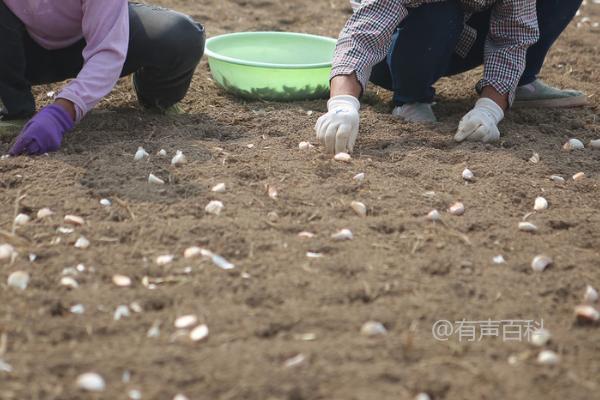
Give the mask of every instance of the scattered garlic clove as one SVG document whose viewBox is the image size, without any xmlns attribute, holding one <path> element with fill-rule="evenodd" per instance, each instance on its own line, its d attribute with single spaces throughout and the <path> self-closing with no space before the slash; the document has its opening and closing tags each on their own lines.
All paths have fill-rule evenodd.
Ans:
<svg viewBox="0 0 600 400">
<path fill-rule="evenodd" d="M 130 307 L 130 309 L 136 313 L 140 313 L 143 312 L 143 309 L 141 305 L 137 302 L 132 302 L 129 307 Z"/>
<path fill-rule="evenodd" d="M 455 203 L 449 207 L 448 212 L 453 215 L 458 216 L 460 216 L 464 214 L 465 210 L 464 204 L 461 202 L 457 202 Z"/>
<path fill-rule="evenodd" d="M 538 228 L 535 224 L 528 222 L 524 221 L 526 222 L 519 222 L 518 227 L 518 229 L 525 232 L 529 232 L 534 233 L 532 232 L 537 232 Z"/>
<path fill-rule="evenodd" d="M 90 241 L 86 238 L 83 236 L 82 236 L 78 238 L 74 245 L 74 247 L 82 249 L 87 249 L 90 245 Z"/>
<path fill-rule="evenodd" d="M 535 164 L 539 163 L 540 159 L 540 155 L 537 153 L 535 151 L 529 160 L 530 162 Z"/>
<path fill-rule="evenodd" d="M 501 255 L 497 255 L 492 258 L 493 263 L 496 264 L 505 264 L 506 262 L 505 258 Z"/>
<path fill-rule="evenodd" d="M 11 259 L 15 253 L 15 251 L 13 246 L 9 244 L 4 244 L 0 245 L 0 260 Z"/>
<path fill-rule="evenodd" d="M 213 192 L 222 193 L 226 191 L 226 184 L 224 183 L 220 183 L 212 187 L 211 191 Z"/>
<path fill-rule="evenodd" d="M 149 329 L 147 332 L 146 336 L 150 338 L 153 338 L 160 337 L 160 322 L 155 322 Z"/>
<path fill-rule="evenodd" d="M 338 161 L 347 162 L 351 160 L 351 158 L 350 154 L 343 152 L 339 152 L 341 153 L 337 153 L 334 157 L 334 160 Z"/>
<path fill-rule="evenodd" d="M 303 238 L 312 238 L 316 235 L 314 233 L 306 231 L 305 231 L 298 233 L 298 237 Z"/>
<path fill-rule="evenodd" d="M 15 225 L 19 225 L 21 226 L 26 224 L 32 219 L 26 214 L 21 213 L 17 215 L 14 220 Z"/>
<path fill-rule="evenodd" d="M 549 350 L 542 350 L 538 355 L 537 359 L 537 363 L 543 365 L 556 365 L 559 363 L 560 359 L 559 355 L 553 351 Z"/>
<path fill-rule="evenodd" d="M 576 319 L 580 322 L 596 322 L 600 320 L 600 312 L 590 305 L 579 305 L 575 307 L 575 313 Z"/>
<path fill-rule="evenodd" d="M 593 149 L 600 149 L 600 139 L 595 139 L 597 140 L 591 140 L 589 144 L 589 146 Z"/>
<path fill-rule="evenodd" d="M 365 173 L 357 173 L 353 178 L 354 181 L 360 182 L 364 181 L 365 177 Z"/>
<path fill-rule="evenodd" d="M 542 328 L 534 330 L 535 331 L 531 332 L 530 341 L 534 346 L 541 347 L 545 346 L 550 340 L 551 339 L 551 335 L 549 331 L 543 328 Z"/>
<path fill-rule="evenodd" d="M 43 219 L 52 216 L 54 213 L 51 209 L 47 208 L 43 208 L 37 211 L 37 219 Z"/>
<path fill-rule="evenodd" d="M 340 241 L 349 240 L 353 239 L 353 233 L 348 229 L 341 229 L 341 230 L 335 233 L 331 236 L 333 240 Z"/>
<path fill-rule="evenodd" d="M 27 288 L 30 278 L 29 272 L 21 271 L 15 271 L 9 275 L 7 282 L 8 286 L 16 288 L 21 290 L 25 290 Z"/>
<path fill-rule="evenodd" d="M 551 177 L 550 175 L 550 180 L 554 181 L 556 183 L 564 183 L 565 181 L 566 180 L 562 177 L 557 175 L 552 175 Z"/>
<path fill-rule="evenodd" d="M 72 228 L 62 227 L 58 227 L 56 231 L 62 234 L 66 234 L 64 235 L 70 234 L 74 232 L 74 229 Z"/>
<path fill-rule="evenodd" d="M 93 392 L 100 392 L 105 390 L 106 385 L 104 380 L 102 376 L 96 373 L 89 372 L 80 375 L 77 379 L 77 387 L 83 390 Z"/>
<path fill-rule="evenodd" d="M 427 219 L 428 219 L 435 222 L 441 220 L 441 215 L 438 210 L 434 209 L 427 214 Z"/>
<path fill-rule="evenodd" d="M 360 331 L 362 335 L 370 337 L 385 335 L 387 334 L 387 330 L 383 324 L 379 322 L 375 321 L 366 321 L 362 326 Z"/>
<path fill-rule="evenodd" d="M 167 153 L 165 149 L 162 149 L 156 154 L 161 157 L 166 157 L 167 155 Z"/>
<path fill-rule="evenodd" d="M 308 150 L 314 147 L 310 142 L 303 141 L 299 143 L 298 148 L 301 150 Z"/>
<path fill-rule="evenodd" d="M 148 178 L 148 182 L 152 184 L 156 184 L 163 185 L 165 182 L 161 179 L 154 175 L 155 174 L 150 173 Z"/>
<path fill-rule="evenodd" d="M 187 159 L 181 150 L 177 150 L 175 155 L 172 159 L 171 161 L 171 165 L 175 166 L 179 166 L 187 163 Z"/>
<path fill-rule="evenodd" d="M 465 168 L 462 173 L 462 178 L 466 181 L 473 181 L 474 179 L 474 174 L 470 169 L 466 168 Z"/>
<path fill-rule="evenodd" d="M 579 172 L 579 173 L 574 174 L 572 178 L 574 181 L 578 181 L 583 180 L 586 176 L 587 175 L 583 172 Z"/>
<path fill-rule="evenodd" d="M 297 367 L 305 362 L 306 358 L 303 354 L 299 354 L 289 359 L 287 359 L 284 363 L 284 367 L 289 368 Z"/>
<path fill-rule="evenodd" d="M 140 390 L 134 389 L 132 389 L 128 391 L 128 398 L 131 400 L 141 400 L 142 398 L 142 394 Z"/>
<path fill-rule="evenodd" d="M 269 185 L 268 188 L 268 196 L 272 199 L 277 201 L 278 193 L 277 189 L 273 186 Z"/>
<path fill-rule="evenodd" d="M 574 138 L 571 139 L 569 139 L 563 146 L 564 151 L 570 151 L 584 149 L 585 147 L 582 141 L 578 139 Z"/>
<path fill-rule="evenodd" d="M 210 201 L 205 208 L 206 213 L 218 216 L 221 212 L 224 207 L 223 203 L 219 201 Z"/>
<path fill-rule="evenodd" d="M 189 400 L 189 398 L 183 394 L 182 393 L 178 393 L 178 395 L 177 393 L 173 399 L 174 400 Z"/>
<path fill-rule="evenodd" d="M 160 266 L 166 265 L 172 263 L 175 257 L 173 256 L 175 255 L 167 254 L 165 255 L 161 255 L 156 258 L 156 264 Z"/>
<path fill-rule="evenodd" d="M 540 211 L 545 210 L 548 208 L 548 204 L 547 200 L 543 197 L 540 196 L 535 199 L 534 206 L 534 210 L 536 211 Z"/>
<path fill-rule="evenodd" d="M 127 287 L 131 286 L 132 282 L 131 278 L 127 276 L 118 274 L 117 274 L 112 277 L 113 282 L 116 286 L 121 287 Z"/>
<path fill-rule="evenodd" d="M 82 304 L 76 304 L 72 306 L 71 306 L 69 310 L 71 313 L 80 315 L 85 313 L 85 306 Z"/>
<path fill-rule="evenodd" d="M 234 269 L 235 265 L 227 260 L 223 257 L 219 255 L 215 254 L 211 254 L 213 255 L 210 257 L 212 262 L 218 267 L 222 269 L 227 270 Z"/>
<path fill-rule="evenodd" d="M 37 255 L 33 253 L 30 253 L 28 256 L 29 261 L 31 262 L 35 262 L 37 259 Z"/>
<path fill-rule="evenodd" d="M 184 258 L 186 259 L 190 259 L 199 257 L 202 255 L 202 251 L 201 247 L 193 246 L 188 248 L 184 251 Z"/>
<path fill-rule="evenodd" d="M 549 257 L 545 255 L 539 255 L 535 257 L 534 257 L 531 264 L 532 269 L 537 272 L 541 272 L 545 270 L 545 269 L 553 263 L 553 260 Z"/>
<path fill-rule="evenodd" d="M 354 211 L 355 213 L 361 217 L 366 217 L 367 213 L 367 208 L 365 204 L 361 202 L 356 201 L 352 201 L 350 205 L 350 206 Z"/>
<path fill-rule="evenodd" d="M 306 255 L 309 258 L 322 258 L 323 256 L 323 254 L 314 252 L 307 252 Z"/>
<path fill-rule="evenodd" d="M 589 285 L 587 285 L 586 288 L 584 295 L 584 302 L 589 303 L 593 303 L 597 301 L 599 297 L 599 295 L 596 289 Z"/>
<path fill-rule="evenodd" d="M 422 393 L 417 394 L 417 396 L 415 396 L 414 400 L 431 400 L 431 397 L 426 393 L 422 392 Z"/>
<path fill-rule="evenodd" d="M 207 338 L 209 334 L 209 330 L 206 324 L 201 324 L 192 330 L 189 335 L 190 339 L 195 342 L 200 341 L 201 341 Z"/>
<path fill-rule="evenodd" d="M 119 305 L 115 310 L 113 317 L 113 319 L 117 321 L 130 316 L 130 311 L 128 306 L 126 305 Z"/>
<path fill-rule="evenodd" d="M 174 324 L 175 328 L 180 329 L 188 329 L 197 324 L 198 320 L 197 316 L 193 314 L 187 314 L 189 315 L 184 315 L 177 318 L 174 322 Z"/>
<path fill-rule="evenodd" d="M 139 161 L 149 156 L 149 155 L 145 150 L 144 148 L 140 146 L 137 150 L 134 156 L 134 161 Z"/>
<path fill-rule="evenodd" d="M 111 206 L 112 203 L 111 202 L 109 199 L 104 198 L 99 201 L 100 205 L 105 206 L 103 207 L 107 207 Z"/>
<path fill-rule="evenodd" d="M 64 217 L 64 221 L 67 225 L 68 224 L 76 226 L 80 226 L 84 224 L 84 219 L 78 216 L 72 215 L 67 215 Z"/>
<path fill-rule="evenodd" d="M 71 289 L 75 289 L 79 287 L 79 285 L 77 281 L 72 277 L 68 276 L 65 276 L 61 278 L 60 283 L 61 285 Z"/>
</svg>

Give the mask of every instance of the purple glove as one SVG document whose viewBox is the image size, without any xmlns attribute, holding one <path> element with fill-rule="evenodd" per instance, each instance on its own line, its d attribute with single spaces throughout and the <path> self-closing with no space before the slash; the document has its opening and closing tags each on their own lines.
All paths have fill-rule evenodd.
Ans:
<svg viewBox="0 0 600 400">
<path fill-rule="evenodd" d="M 65 133 L 74 128 L 74 123 L 71 117 L 65 109 L 58 105 L 54 104 L 41 109 L 25 126 L 17 138 L 15 143 L 8 153 L 12 156 L 16 156 L 21 154 L 34 155 L 38 155 L 58 150 L 61 145 L 62 139 Z"/>
</svg>

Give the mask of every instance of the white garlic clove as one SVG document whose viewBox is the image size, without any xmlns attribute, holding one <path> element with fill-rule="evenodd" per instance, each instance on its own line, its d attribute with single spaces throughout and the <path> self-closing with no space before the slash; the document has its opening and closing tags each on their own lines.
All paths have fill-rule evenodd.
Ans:
<svg viewBox="0 0 600 400">
<path fill-rule="evenodd" d="M 600 320 L 600 312 L 590 305 L 579 305 L 575 307 L 575 313 L 576 319 L 580 322 L 588 323 L 591 322 L 596 322 Z"/>
<path fill-rule="evenodd" d="M 137 150 L 134 156 L 134 161 L 139 161 L 149 156 L 149 155 L 145 150 L 144 148 L 140 146 Z"/>
<path fill-rule="evenodd" d="M 531 156 L 529 160 L 530 162 L 535 164 L 539 163 L 540 159 L 540 155 L 538 153 L 534 152 L 532 156 Z"/>
<path fill-rule="evenodd" d="M 474 174 L 470 169 L 466 168 L 465 168 L 462 173 L 462 178 L 466 181 L 473 181 L 474 179 Z"/>
<path fill-rule="evenodd" d="M 540 196 L 535 199 L 534 206 L 534 210 L 536 211 L 540 211 L 545 210 L 548 208 L 548 204 L 547 200 L 543 197 Z"/>
<path fill-rule="evenodd" d="M 118 274 L 117 274 L 112 277 L 113 282 L 116 286 L 121 287 L 127 287 L 131 286 L 132 282 L 131 278 L 127 276 Z"/>
<path fill-rule="evenodd" d="M 541 272 L 545 270 L 545 269 L 553 263 L 553 260 L 549 257 L 545 255 L 539 255 L 535 257 L 534 257 L 531 264 L 532 269 L 537 272 Z"/>
<path fill-rule="evenodd" d="M 298 233 L 298 237 L 303 238 L 311 238 L 315 237 L 315 234 L 311 232 L 305 231 Z"/>
<path fill-rule="evenodd" d="M 565 181 L 566 180 L 562 177 L 557 175 L 552 175 L 551 177 L 550 175 L 550 180 L 551 180 L 556 183 L 564 183 Z"/>
<path fill-rule="evenodd" d="M 337 153 L 334 157 L 334 160 L 338 161 L 347 162 L 351 160 L 351 158 L 350 154 L 343 152 L 339 152 L 341 153 Z"/>
<path fill-rule="evenodd" d="M 595 139 L 597 140 L 591 140 L 589 144 L 589 146 L 593 149 L 600 149 L 600 139 Z"/>
<path fill-rule="evenodd" d="M 117 321 L 130 316 L 130 311 L 128 306 L 126 305 L 119 305 L 115 310 L 113 317 L 113 319 Z"/>
<path fill-rule="evenodd" d="M 11 259 L 12 259 L 14 254 L 16 253 L 13 246 L 9 244 L 3 244 L 1 245 L 0 246 L 0 260 Z"/>
<path fill-rule="evenodd" d="M 322 258 L 323 256 L 323 254 L 314 252 L 307 252 L 306 255 L 309 258 Z"/>
<path fill-rule="evenodd" d="M 580 150 L 585 148 L 585 147 L 582 141 L 578 139 L 574 138 L 571 138 L 573 139 L 569 139 L 563 146 L 563 149 L 567 151 Z"/>
<path fill-rule="evenodd" d="M 79 375 L 76 383 L 78 388 L 86 391 L 95 392 L 100 392 L 105 390 L 106 385 L 104 380 L 102 376 L 96 373 L 90 372 Z"/>
<path fill-rule="evenodd" d="M 154 175 L 155 174 L 150 173 L 148 178 L 148 182 L 152 184 L 155 184 L 162 185 L 165 183 L 164 180 L 161 179 Z"/>
<path fill-rule="evenodd" d="M 15 271 L 9 275 L 7 282 L 8 286 L 16 288 L 21 290 L 25 290 L 27 288 L 30 278 L 29 272 L 21 271 Z"/>
<path fill-rule="evenodd" d="M 156 264 L 160 266 L 166 265 L 172 263 L 175 257 L 173 256 L 175 255 L 167 254 L 165 255 L 161 255 L 156 258 Z"/>
<path fill-rule="evenodd" d="M 505 264 L 506 262 L 505 258 L 501 255 L 496 255 L 498 256 L 494 256 L 492 260 L 494 264 Z"/>
<path fill-rule="evenodd" d="M 358 216 L 362 217 L 366 217 L 367 213 L 367 208 L 365 204 L 361 202 L 356 201 L 352 201 L 350 205 L 350 206 Z"/>
<path fill-rule="evenodd" d="M 178 394 L 177 393 L 173 399 L 174 400 L 189 400 L 189 398 L 183 394 L 179 393 Z"/>
<path fill-rule="evenodd" d="M 167 151 L 164 149 L 162 149 L 156 154 L 161 157 L 166 157 L 167 155 Z"/>
<path fill-rule="evenodd" d="M 99 201 L 100 205 L 105 206 L 103 207 L 107 207 L 111 206 L 112 203 L 111 202 L 109 199 L 104 198 Z"/>
<path fill-rule="evenodd" d="M 529 222 L 523 221 L 525 222 L 519 222 L 518 227 L 519 230 L 526 232 L 532 232 L 530 233 L 536 232 L 538 231 L 538 227 L 534 224 Z"/>
<path fill-rule="evenodd" d="M 201 256 L 202 255 L 202 251 L 201 247 L 193 246 L 188 248 L 184 251 L 184 258 L 187 259 L 197 258 Z"/>
<path fill-rule="evenodd" d="M 417 396 L 415 396 L 414 400 L 431 400 L 431 397 L 426 393 L 422 392 L 422 393 L 417 394 Z"/>
<path fill-rule="evenodd" d="M 177 318 L 174 322 L 174 324 L 175 328 L 180 329 L 188 329 L 197 324 L 198 320 L 197 316 L 193 314 L 187 314 L 189 315 L 184 315 Z"/>
<path fill-rule="evenodd" d="M 90 245 L 90 241 L 86 238 L 83 236 L 82 236 L 78 238 L 74 245 L 74 247 L 82 249 L 87 249 Z"/>
<path fill-rule="evenodd" d="M 574 174 L 572 178 L 574 181 L 578 181 L 583 180 L 586 176 L 587 175 L 583 172 L 579 172 L 579 173 Z"/>
<path fill-rule="evenodd" d="M 213 264 L 222 269 L 227 270 L 234 269 L 235 265 L 227 260 L 223 257 L 219 255 L 215 254 L 212 254 L 210 258 L 213 263 Z"/>
<path fill-rule="evenodd" d="M 589 303 L 593 303 L 597 301 L 599 297 L 599 295 L 596 289 L 589 285 L 587 285 L 586 288 L 584 295 L 584 302 Z"/>
<path fill-rule="evenodd" d="M 306 359 L 306 358 L 303 354 L 299 354 L 289 359 L 288 359 L 284 362 L 284 366 L 287 368 L 291 368 L 296 367 L 304 363 Z"/>
<path fill-rule="evenodd" d="M 153 338 L 160 337 L 160 324 L 159 322 L 155 322 L 149 329 L 147 332 L 146 336 L 150 338 Z"/>
<path fill-rule="evenodd" d="M 66 234 L 64 235 L 70 234 L 74 232 L 74 228 L 60 227 L 58 229 L 57 227 L 57 232 L 61 233 L 62 234 Z"/>
<path fill-rule="evenodd" d="M 249 149 L 251 149 L 255 147 L 255 145 L 253 144 L 248 144 L 245 146 Z"/>
<path fill-rule="evenodd" d="M 387 335 L 387 330 L 383 324 L 379 322 L 375 321 L 366 321 L 362 326 L 360 331 L 362 335 L 370 337 L 376 336 Z"/>
<path fill-rule="evenodd" d="M 560 358 L 556 352 L 549 350 L 542 350 L 538 355 L 537 359 L 537 363 L 543 365 L 556 365 L 560 362 Z"/>
<path fill-rule="evenodd" d="M 35 262 L 37 259 L 37 255 L 33 253 L 30 253 L 28 256 L 29 261 L 31 262 Z"/>
<path fill-rule="evenodd" d="M 211 191 L 213 192 L 222 193 L 226 191 L 226 184 L 224 183 L 220 183 L 212 187 Z"/>
<path fill-rule="evenodd" d="M 195 342 L 200 341 L 201 341 L 207 338 L 209 334 L 209 330 L 207 326 L 208 325 L 202 324 L 192 330 L 189 335 L 190 339 Z"/>
<path fill-rule="evenodd" d="M 54 213 L 51 209 L 47 208 L 43 208 L 37 211 L 37 219 L 43 219 L 52 216 Z"/>
<path fill-rule="evenodd" d="M 141 400 L 142 398 L 142 394 L 140 390 L 134 389 L 132 389 L 128 391 L 128 398 L 131 400 Z"/>
<path fill-rule="evenodd" d="M 464 204 L 461 202 L 457 202 L 455 203 L 449 207 L 448 212 L 453 215 L 458 216 L 460 216 L 464 214 L 465 210 Z"/>
<path fill-rule="evenodd" d="M 441 215 L 438 210 L 434 209 L 427 214 L 427 219 L 428 219 L 435 222 L 441 220 Z"/>
<path fill-rule="evenodd" d="M 534 346 L 541 347 L 545 346 L 550 340 L 551 339 L 551 335 L 549 331 L 543 328 L 542 328 L 534 330 L 535 331 L 531 332 L 530 341 Z"/>
<path fill-rule="evenodd" d="M 67 225 L 68 224 L 76 226 L 80 226 L 84 224 L 85 223 L 84 219 L 78 216 L 72 215 L 67 215 L 64 217 L 64 221 Z"/>
<path fill-rule="evenodd" d="M 132 302 L 129 306 L 132 311 L 136 313 L 140 313 L 143 312 L 143 309 L 141 305 L 137 302 Z"/>
<path fill-rule="evenodd" d="M 223 203 L 219 201 L 210 201 L 205 208 L 205 212 L 209 214 L 216 215 L 216 216 L 220 215 L 220 214 L 224 207 Z"/>
<path fill-rule="evenodd" d="M 278 196 L 278 192 L 276 188 L 273 186 L 269 185 L 268 188 L 268 195 L 271 199 L 276 200 L 277 200 Z"/>
<path fill-rule="evenodd" d="M 187 159 L 181 150 L 177 150 L 175 155 L 172 159 L 171 161 L 171 165 L 175 166 L 179 166 L 187 163 Z"/>
<path fill-rule="evenodd" d="M 335 233 L 331 236 L 333 240 L 340 241 L 349 240 L 353 239 L 353 233 L 348 229 L 341 229 L 341 230 Z"/>
<path fill-rule="evenodd" d="M 26 214 L 21 213 L 17 215 L 14 220 L 15 225 L 21 225 L 21 226 L 26 224 L 32 219 Z"/>
<path fill-rule="evenodd" d="M 308 150 L 314 147 L 310 142 L 303 141 L 299 143 L 298 148 L 301 150 Z"/>
<path fill-rule="evenodd" d="M 60 283 L 61 285 L 71 289 L 75 289 L 79 287 L 79 285 L 77 281 L 72 277 L 68 276 L 65 276 L 61 278 Z"/>
<path fill-rule="evenodd" d="M 69 310 L 71 313 L 80 315 L 85 313 L 85 306 L 82 304 L 76 304 L 72 306 L 71 306 Z"/>
<path fill-rule="evenodd" d="M 365 173 L 357 173 L 353 178 L 354 181 L 360 182 L 364 181 L 365 177 Z"/>
</svg>

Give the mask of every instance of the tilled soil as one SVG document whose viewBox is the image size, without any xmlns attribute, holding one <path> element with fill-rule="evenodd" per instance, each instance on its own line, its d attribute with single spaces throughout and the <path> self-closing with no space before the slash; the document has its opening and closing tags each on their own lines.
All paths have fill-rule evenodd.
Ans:
<svg viewBox="0 0 600 400">
<path fill-rule="evenodd" d="M 600 395 L 600 326 L 576 324 L 573 312 L 588 283 L 600 289 L 600 151 L 564 152 L 561 145 L 572 136 L 587 142 L 600 137 L 598 87 L 599 31 L 600 5 L 587 4 L 549 55 L 542 76 L 549 83 L 586 91 L 591 106 L 573 110 L 512 110 L 501 125 L 503 137 L 499 145 L 452 142 L 457 123 L 476 98 L 472 89 L 480 71 L 444 80 L 438 86 L 439 99 L 435 110 L 441 122 L 434 127 L 403 123 L 390 116 L 390 94 L 373 86 L 365 98 L 360 136 L 351 163 L 335 162 L 318 149 L 298 151 L 299 141 L 314 140 L 312 127 L 325 108 L 325 101 L 291 103 L 245 102 L 222 92 L 212 81 L 204 60 L 183 106 L 188 115 L 175 117 L 152 116 L 141 110 L 126 79 L 67 139 L 61 152 L 45 157 L 0 160 L 0 243 L 11 243 L 20 254 L 15 261 L 0 264 L 0 356 L 13 370 L 0 373 L 0 399 L 126 399 L 130 390 L 140 390 L 144 399 L 172 399 L 178 392 L 195 399 L 410 399 L 422 391 L 437 399 L 594 399 Z M 208 35 L 247 30 L 285 30 L 335 36 L 351 11 L 345 0 L 279 2 L 267 0 L 166 0 L 157 3 L 189 13 L 207 26 Z M 524 341 L 485 336 L 472 342 L 454 335 L 447 342 L 434 339 L 431 326 L 438 320 L 461 321 L 542 320 L 553 339 L 544 347 L 560 354 L 558 366 L 537 365 L 539 349 Z M 196 314 L 211 330 L 208 339 L 194 344 L 172 325 L 177 315 Z M 193 245 L 209 249 L 237 265 L 233 270 L 221 270 L 205 259 L 184 260 L 183 250 Z M 78 374 L 94 370 L 106 379 L 106 390 L 98 394 L 83 393 L 74 385 Z M 15 211 L 34 215 L 44 206 L 56 213 L 11 231 Z M 8 275 L 17 269 L 31 273 L 28 289 L 19 291 L 6 285 Z M 370 319 L 383 323 L 388 332 L 384 337 L 361 336 L 361 325 Z M 85 270 L 74 275 L 80 286 L 73 290 L 59 284 L 64 270 L 83 263 Z M 84 217 L 85 225 L 68 234 L 58 232 L 67 213 Z M 543 274 L 531 271 L 531 259 L 545 253 L 555 261 Z M 180 168 L 170 167 L 170 158 L 178 148 L 184 151 L 190 163 Z M 207 215 L 203 209 L 210 200 L 220 200 L 226 205 L 220 216 Z M 329 236 L 341 228 L 351 228 L 355 239 L 338 243 Z M 517 223 L 525 218 L 540 227 L 536 234 L 517 231 Z M 355 199 L 369 207 L 366 219 L 355 215 L 349 205 Z M 453 216 L 445 211 L 454 201 L 462 201 L 467 209 L 463 216 Z M 114 273 L 133 278 L 130 288 L 120 288 L 111 283 Z M 549 201 L 549 209 L 531 214 L 535 197 L 542 195 Z M 134 303 L 130 316 L 114 321 L 115 308 Z M 140 145 L 151 153 L 149 160 L 133 163 L 133 154 Z M 442 212 L 442 221 L 433 223 L 424 216 L 435 207 Z M 465 166 L 475 172 L 475 182 L 465 183 L 460 176 Z M 81 234 L 92 242 L 87 250 L 72 247 Z M 167 181 L 163 187 L 146 183 L 149 172 Z M 156 256 L 174 253 L 173 263 L 159 267 Z M 48 101 L 44 93 L 58 86 L 36 88 L 40 106 Z M 160 337 L 146 337 L 151 326 L 160 326 Z M 86 311 L 80 315 L 69 312 L 74 304 L 82 304 Z M 225 193 L 210 192 L 221 181 L 228 185 Z M 567 179 L 560 185 L 548 179 L 554 173 Z M 267 196 L 267 187 L 277 188 L 277 200 Z M 4 137 L 0 153 L 6 153 L 11 139 Z M 298 238 L 300 231 L 314 232 L 315 238 Z M 576 182 L 570 177 L 584 171 L 587 178 Z M 100 198 L 112 199 L 112 207 L 100 206 Z M 493 264 L 493 256 L 504 256 L 506 264 Z M 528 161 L 535 151 L 541 156 L 539 164 Z M 362 183 L 352 179 L 360 171 L 367 176 Z M 307 258 L 306 252 L 321 253 L 321 258 Z M 592 21 L 575 26 L 586 15 Z M 155 155 L 164 148 L 170 157 Z"/>
</svg>

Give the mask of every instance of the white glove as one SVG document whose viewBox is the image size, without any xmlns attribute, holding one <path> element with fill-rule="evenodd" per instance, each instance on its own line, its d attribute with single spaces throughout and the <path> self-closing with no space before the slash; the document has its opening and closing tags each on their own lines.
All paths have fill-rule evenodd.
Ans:
<svg viewBox="0 0 600 400">
<path fill-rule="evenodd" d="M 465 140 L 470 140 L 488 142 L 494 142 L 499 140 L 500 133 L 496 125 L 504 118 L 504 113 L 501 107 L 495 102 L 488 98 L 480 98 L 476 103 L 474 108 L 461 119 L 454 139 L 458 142 Z"/>
<path fill-rule="evenodd" d="M 325 145 L 325 148 L 328 153 L 336 154 L 342 152 L 351 152 L 353 148 L 358 135 L 359 125 L 359 116 L 360 102 L 356 97 L 349 95 L 340 95 L 331 98 L 328 102 L 328 112 L 320 117 L 316 123 L 315 128 L 317 139 L 320 143 Z"/>
</svg>

